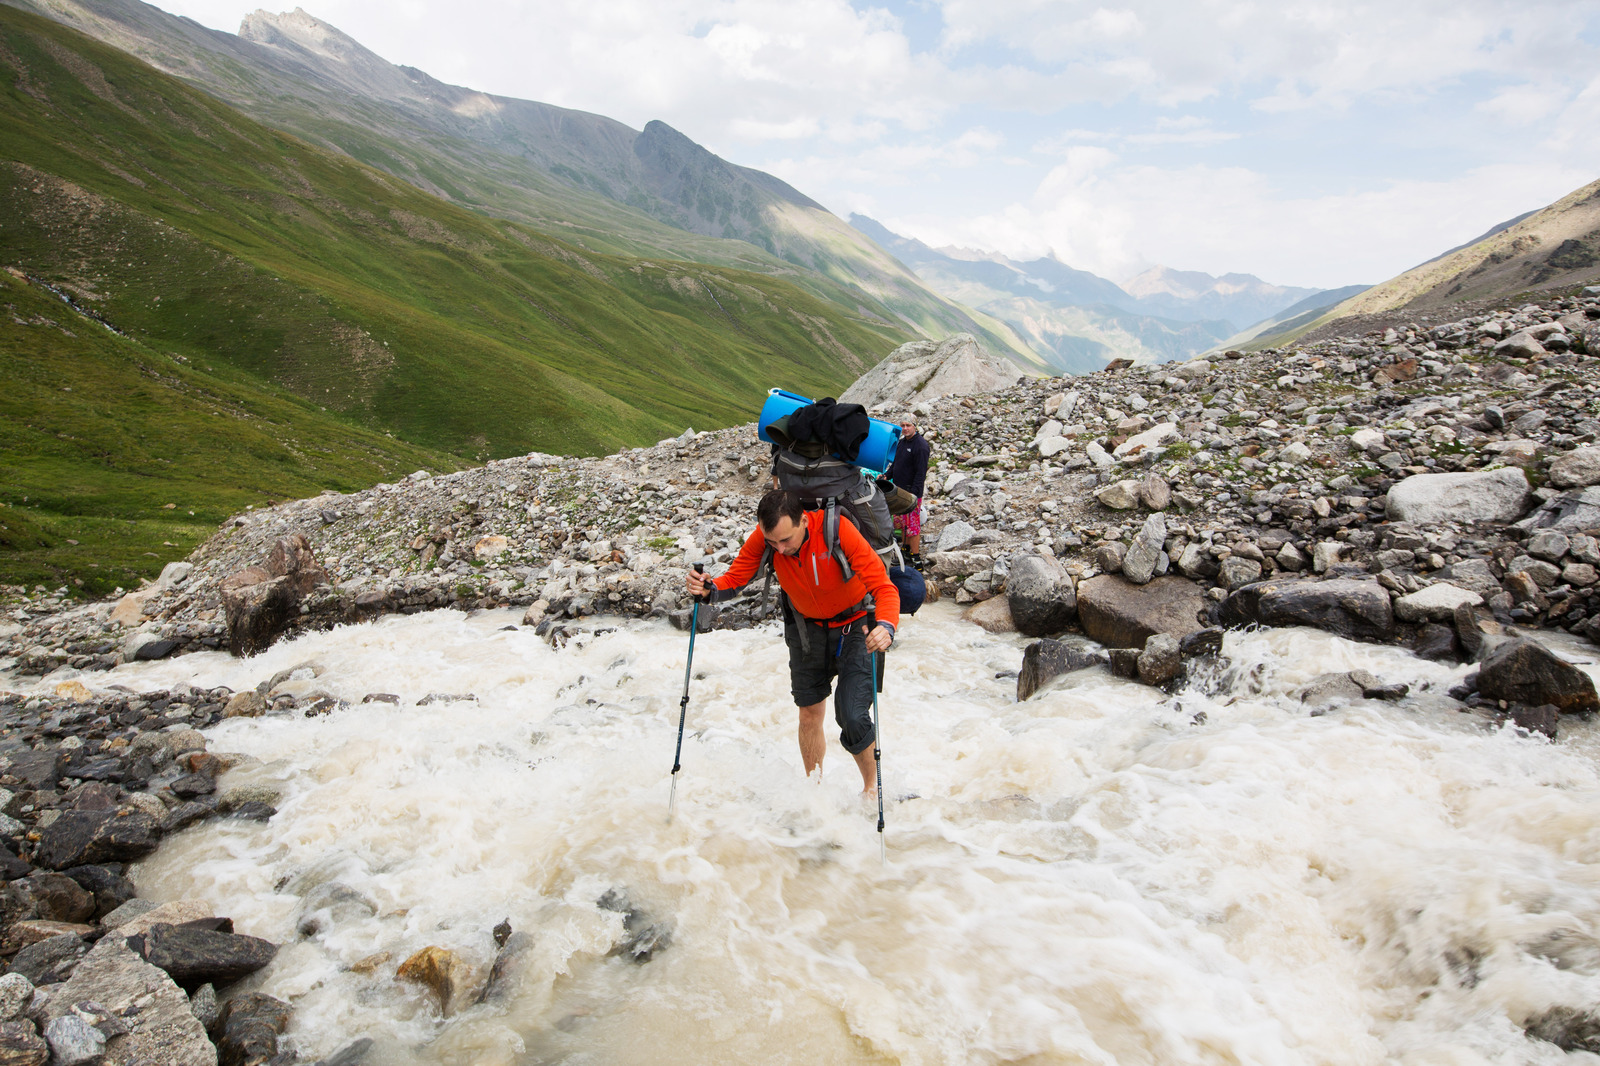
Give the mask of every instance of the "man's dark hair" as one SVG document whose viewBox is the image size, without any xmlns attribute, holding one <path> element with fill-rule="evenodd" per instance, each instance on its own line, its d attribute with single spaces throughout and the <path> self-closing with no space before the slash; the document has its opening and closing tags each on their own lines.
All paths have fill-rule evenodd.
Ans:
<svg viewBox="0 0 1600 1066">
<path fill-rule="evenodd" d="M 803 520 L 803 510 L 799 494 L 791 490 L 779 488 L 768 491 L 759 501 L 757 511 L 758 522 L 763 530 L 773 530 L 780 518 L 787 517 L 798 526 Z"/>
</svg>

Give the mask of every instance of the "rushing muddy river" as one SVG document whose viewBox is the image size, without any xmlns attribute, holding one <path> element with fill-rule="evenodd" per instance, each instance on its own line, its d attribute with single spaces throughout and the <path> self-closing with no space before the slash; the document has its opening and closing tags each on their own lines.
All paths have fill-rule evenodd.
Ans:
<svg viewBox="0 0 1600 1066">
<path fill-rule="evenodd" d="M 938 604 L 910 622 L 890 660 L 882 707 L 887 863 L 855 767 L 833 738 L 820 783 L 801 776 L 782 640 L 775 628 L 701 635 L 696 647 L 675 820 L 665 819 L 688 636 L 659 623 L 604 622 L 555 651 L 507 612 L 421 614 L 306 636 L 246 662 L 206 653 L 85 678 L 144 690 L 186 682 L 244 689 L 305 660 L 324 668 L 314 685 L 354 704 L 322 717 L 232 719 L 209 731 L 210 748 L 259 758 L 221 784 L 270 783 L 283 793 L 271 822 L 212 821 L 181 832 L 132 874 L 151 899 L 204 898 L 244 931 L 285 945 L 252 986 L 295 1003 L 292 1037 L 308 1059 L 367 1035 L 379 1043 L 369 1062 L 390 1064 L 1117 1063 L 1448 1064 L 1598 1061 L 1526 1036 L 1524 1026 L 1555 1008 L 1600 1005 L 1600 793 L 1595 726 L 1568 720 L 1556 745 L 1460 712 L 1442 694 L 1465 671 L 1299 629 L 1227 636 L 1232 670 L 1172 696 L 1092 670 L 1061 680 L 1024 705 L 1013 701 L 1024 639 L 989 635 Z M 393 977 L 398 962 L 429 944 L 459 952 L 484 980 L 496 949 L 490 930 L 505 918 L 530 939 L 502 994 L 444 1017 L 429 994 Z M 1312 717 L 1289 693 L 1318 673 L 1359 668 L 1413 688 L 1401 703 L 1362 701 Z M 646 962 L 614 951 L 647 925 L 660 940 Z M 477 701 L 415 703 L 438 692 L 476 695 Z M 369 692 L 397 693 L 401 704 L 358 703 Z"/>
</svg>

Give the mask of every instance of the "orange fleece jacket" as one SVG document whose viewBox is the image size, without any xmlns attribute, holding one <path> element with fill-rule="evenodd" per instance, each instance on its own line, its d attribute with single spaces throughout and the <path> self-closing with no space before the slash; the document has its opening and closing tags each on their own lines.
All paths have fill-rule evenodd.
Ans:
<svg viewBox="0 0 1600 1066">
<path fill-rule="evenodd" d="M 823 531 L 824 513 L 820 510 L 804 512 L 808 535 L 799 552 L 793 557 L 774 551 L 773 568 L 780 584 L 796 611 L 815 622 L 831 619 L 858 603 L 870 591 L 876 603 L 876 620 L 898 630 L 899 597 L 883 563 L 846 515 L 839 516 L 838 541 L 856 576 L 845 582 L 839 565 L 827 551 Z M 767 542 L 758 523 L 723 576 L 708 582 L 720 591 L 737 590 L 756 576 Z M 865 613 L 858 612 L 834 624 L 844 625 Z"/>
</svg>

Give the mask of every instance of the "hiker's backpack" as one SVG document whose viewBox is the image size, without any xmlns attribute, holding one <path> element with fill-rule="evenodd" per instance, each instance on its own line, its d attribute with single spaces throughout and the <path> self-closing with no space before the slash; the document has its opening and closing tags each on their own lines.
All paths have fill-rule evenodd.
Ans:
<svg viewBox="0 0 1600 1066">
<path fill-rule="evenodd" d="M 839 404 L 830 397 L 815 402 L 774 388 L 763 408 L 758 426 L 759 437 L 773 445 L 772 471 L 780 487 L 799 493 L 803 509 L 825 511 L 825 544 L 848 580 L 854 573 L 837 542 L 839 513 L 846 513 L 866 541 L 888 566 L 903 563 L 894 539 L 893 524 L 887 500 L 872 473 L 881 473 L 890 467 L 899 438 L 899 426 L 868 417 L 860 404 Z"/>
</svg>

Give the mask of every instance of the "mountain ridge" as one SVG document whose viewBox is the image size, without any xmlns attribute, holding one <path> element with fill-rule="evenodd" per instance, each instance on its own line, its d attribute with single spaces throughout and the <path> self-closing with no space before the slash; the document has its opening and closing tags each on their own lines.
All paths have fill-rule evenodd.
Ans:
<svg viewBox="0 0 1600 1066">
<path fill-rule="evenodd" d="M 780 179 L 723 160 L 662 122 L 638 131 L 605 116 L 448 85 L 419 70 L 392 65 L 344 33 L 299 9 L 284 16 L 257 11 L 240 25 L 249 37 L 209 29 L 134 0 L 0 0 L 73 26 L 190 81 L 266 123 L 363 161 L 443 198 L 482 212 L 526 223 L 556 238 L 607 254 L 662 256 L 786 276 L 817 296 L 853 311 L 859 306 L 929 337 L 971 331 L 1033 373 L 1045 365 L 1014 333 L 937 294 L 844 223 Z"/>
</svg>

